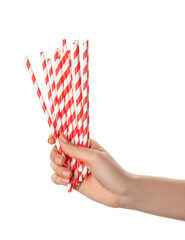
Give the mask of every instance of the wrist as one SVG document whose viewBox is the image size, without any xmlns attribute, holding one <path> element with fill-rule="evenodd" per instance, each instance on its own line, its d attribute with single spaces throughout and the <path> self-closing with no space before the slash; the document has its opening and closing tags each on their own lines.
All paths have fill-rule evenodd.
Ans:
<svg viewBox="0 0 185 240">
<path fill-rule="evenodd" d="M 137 177 L 138 176 L 132 173 L 128 172 L 127 171 L 126 189 L 123 193 L 121 193 L 120 197 L 119 208 L 132 209 L 133 201 L 133 192 L 135 181 Z"/>
</svg>

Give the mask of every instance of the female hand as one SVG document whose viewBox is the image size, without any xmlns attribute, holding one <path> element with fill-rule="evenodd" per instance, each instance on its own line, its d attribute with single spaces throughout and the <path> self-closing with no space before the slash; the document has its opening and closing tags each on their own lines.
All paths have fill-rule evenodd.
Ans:
<svg viewBox="0 0 185 240">
<path fill-rule="evenodd" d="M 75 145 L 68 141 L 68 140 L 63 133 L 59 138 L 59 142 L 65 154 L 73 158 L 78 159 L 86 164 L 91 173 L 88 177 L 81 182 L 75 189 L 82 194 L 95 201 L 111 207 L 120 207 L 120 200 L 121 202 L 121 207 L 123 207 L 123 201 L 126 207 L 128 198 L 130 193 L 132 180 L 131 174 L 124 170 L 105 149 L 98 144 L 95 140 L 91 139 L 90 142 L 90 148 L 87 148 Z M 54 183 L 61 185 L 67 185 L 70 181 L 71 171 L 63 166 L 65 161 L 59 153 L 55 145 L 51 151 L 50 157 L 51 159 L 51 168 L 55 171 L 51 178 Z M 48 140 L 49 144 L 54 144 L 54 140 L 51 135 Z"/>
</svg>

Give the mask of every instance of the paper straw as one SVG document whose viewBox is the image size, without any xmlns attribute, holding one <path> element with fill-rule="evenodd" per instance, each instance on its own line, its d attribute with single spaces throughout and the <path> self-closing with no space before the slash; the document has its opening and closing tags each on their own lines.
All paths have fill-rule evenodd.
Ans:
<svg viewBox="0 0 185 240">
<path fill-rule="evenodd" d="M 72 130 L 71 113 L 69 94 L 69 91 L 67 81 L 66 64 L 65 64 L 67 57 L 67 53 L 63 54 L 65 53 L 62 51 L 61 52 L 60 68 L 61 78 L 61 86 L 63 86 L 64 101 L 64 105 L 66 110 L 67 119 L 68 135 L 70 141 L 72 138 Z"/>
<path fill-rule="evenodd" d="M 74 120 L 73 114 L 74 112 L 72 108 L 71 99 L 71 93 L 72 93 L 69 82 L 70 80 L 70 74 L 69 76 L 70 71 L 69 66 L 67 63 L 69 62 L 68 59 L 68 55 L 66 49 L 67 48 L 63 49 L 61 53 L 62 57 L 62 75 L 64 90 L 65 105 L 67 114 L 67 120 L 68 128 L 69 140 L 74 144 L 73 138 L 75 130 L 74 128 L 73 130 L 73 118 Z M 71 169 L 73 173 L 76 172 L 76 160 L 70 158 Z M 78 175 L 79 174 L 75 173 L 74 178 L 76 178 Z M 77 179 L 73 179 L 75 180 Z"/>
<path fill-rule="evenodd" d="M 78 127 L 79 145 L 83 146 L 83 127 L 82 118 L 83 114 L 82 101 L 82 92 L 81 81 L 80 64 L 80 58 L 79 47 L 79 43 L 76 39 L 73 44 L 73 48 L 74 66 L 74 73 L 75 87 L 75 91 L 76 109 L 77 121 Z M 79 167 L 81 174 L 79 181 L 82 181 L 82 164 L 80 161 L 80 165 Z"/>
<path fill-rule="evenodd" d="M 83 144 L 85 147 L 89 147 L 90 143 L 89 136 L 89 87 L 88 70 L 88 44 L 87 40 L 84 44 L 83 42 L 83 78 L 82 82 L 83 90 L 83 101 L 82 99 L 83 105 L 83 119 L 82 117 L 83 125 Z M 84 163 L 83 166 L 83 178 L 87 178 L 87 167 Z"/>
<path fill-rule="evenodd" d="M 57 96 L 59 108 L 60 113 L 62 121 L 63 131 L 64 135 L 67 137 L 68 137 L 67 128 L 67 120 L 65 107 L 64 96 L 64 91 L 62 81 L 62 71 L 61 73 L 62 68 L 60 58 L 60 54 L 58 50 L 57 50 L 54 55 L 54 59 L 55 73 L 56 84 L 55 85 L 55 91 Z M 54 87 L 53 85 L 52 88 Z"/>
<path fill-rule="evenodd" d="M 68 131 L 67 116 L 66 111 L 65 100 L 64 91 L 63 80 L 62 63 L 60 52 L 62 51 L 57 50 L 54 55 L 55 74 L 56 80 L 56 85 L 58 101 L 60 113 L 61 113 L 63 130 L 64 135 L 70 140 L 70 134 Z M 69 169 L 71 169 L 70 157 L 66 156 Z M 71 179 L 71 184 L 73 181 L 73 176 Z M 67 191 L 71 191 L 72 190 L 71 188 Z M 69 114 L 68 115 L 69 117 Z"/>
<path fill-rule="evenodd" d="M 61 78 L 62 82 L 61 84 L 63 85 L 64 101 L 65 107 L 67 119 L 67 124 L 68 140 L 69 138 L 70 142 L 73 137 L 73 131 L 72 126 L 71 113 L 69 97 L 68 87 L 66 73 L 66 67 L 65 63 L 67 58 L 67 55 L 63 53 L 65 52 L 62 50 L 61 55 L 61 61 L 60 59 L 61 65 L 61 72 L 62 74 Z M 68 157 L 68 162 L 70 166 L 71 171 L 73 171 L 73 167 L 72 158 Z"/>
<path fill-rule="evenodd" d="M 89 129 L 88 134 L 88 141 L 89 141 L 88 145 L 90 145 L 90 130 L 89 123 L 90 125 L 89 120 L 89 40 L 86 41 L 87 45 L 87 71 L 88 85 L 88 89 L 87 87 L 88 91 L 88 131 Z M 88 168 L 87 171 L 88 169 L 88 174 L 90 174 L 90 170 Z"/>
<path fill-rule="evenodd" d="M 67 46 L 66 39 L 63 39 L 62 42 L 63 47 L 64 51 L 64 55 L 67 54 L 67 58 L 65 63 L 66 65 L 66 73 L 67 87 L 69 96 L 69 100 L 70 104 L 69 104 L 71 111 L 72 130 L 73 132 L 71 142 L 74 144 L 78 144 L 78 130 L 77 125 L 75 108 L 74 103 L 74 98 L 72 82 L 72 77 L 71 62 L 71 58 L 70 51 L 67 50 Z M 73 170 L 74 174 L 75 185 L 78 185 L 81 174 L 78 169 L 77 166 L 77 160 L 73 158 L 72 161 Z"/>
<path fill-rule="evenodd" d="M 81 81 L 80 64 L 80 58 L 79 47 L 79 43 L 77 40 L 76 43 L 73 44 L 74 62 L 74 69 L 75 77 L 74 75 L 75 83 L 75 87 L 76 101 L 77 119 L 78 126 L 79 140 L 79 144 L 82 145 L 83 145 L 83 129 L 82 118 L 83 114 L 82 101 L 82 92 Z"/>
<path fill-rule="evenodd" d="M 71 79 L 70 82 L 70 86 L 72 90 L 72 97 L 71 99 L 72 105 L 74 109 L 74 118 L 73 123 L 74 135 L 73 135 L 75 143 L 76 144 L 78 145 L 78 140 L 79 142 L 78 135 L 78 128 L 77 124 L 75 108 L 74 101 L 74 97 L 73 82 L 72 65 L 71 52 L 70 50 L 66 51 L 68 52 L 69 65 L 70 71 L 70 75 Z M 79 172 L 78 166 L 80 166 L 80 161 L 76 159 L 74 160 L 76 160 L 74 164 L 74 169 L 76 169 L 76 175 L 74 171 L 75 179 L 75 185 L 78 185 L 79 183 L 79 176 L 81 180 L 82 178 L 81 174 L 83 173 Z"/>
<path fill-rule="evenodd" d="M 57 124 L 57 128 L 59 136 L 63 131 L 61 116 L 59 107 L 58 103 L 58 99 L 56 91 L 55 81 L 54 77 L 52 64 L 51 59 L 47 59 L 47 63 L 49 72 L 49 80 L 51 91 L 52 98 L 54 106 L 55 117 Z"/>
<path fill-rule="evenodd" d="M 65 158 L 65 157 L 62 150 L 58 140 L 58 136 L 53 126 L 53 124 L 50 116 L 48 111 L 44 100 L 38 84 L 36 80 L 36 78 L 33 71 L 29 60 L 28 57 L 25 57 L 26 67 L 27 65 L 28 70 L 34 86 L 38 97 L 40 101 L 40 103 L 44 112 L 44 114 L 48 123 L 49 126 L 54 139 L 56 143 L 57 148 L 60 154 L 62 154 L 64 158 Z"/>
<path fill-rule="evenodd" d="M 43 70 L 45 82 L 47 90 L 48 96 L 49 107 L 51 115 L 51 120 L 52 118 L 53 125 L 56 130 L 56 131 L 58 135 L 59 130 L 59 126 L 57 126 L 57 124 L 54 108 L 54 103 L 52 98 L 51 85 L 50 87 L 49 77 L 46 61 L 44 52 L 42 52 L 40 53 L 42 64 Z"/>
</svg>

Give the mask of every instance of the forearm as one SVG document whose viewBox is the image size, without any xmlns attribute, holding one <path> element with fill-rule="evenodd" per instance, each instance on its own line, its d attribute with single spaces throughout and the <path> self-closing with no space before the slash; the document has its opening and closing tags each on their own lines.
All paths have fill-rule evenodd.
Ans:
<svg viewBox="0 0 185 240">
<path fill-rule="evenodd" d="M 185 220 L 185 180 L 180 180 L 156 177 L 137 175 L 131 174 L 131 180 L 130 180 L 132 184 L 130 184 L 131 188 L 128 192 L 128 196 L 122 196 L 121 201 L 121 207 L 125 207 L 131 209 L 140 211 L 152 214 L 181 220 Z"/>
</svg>

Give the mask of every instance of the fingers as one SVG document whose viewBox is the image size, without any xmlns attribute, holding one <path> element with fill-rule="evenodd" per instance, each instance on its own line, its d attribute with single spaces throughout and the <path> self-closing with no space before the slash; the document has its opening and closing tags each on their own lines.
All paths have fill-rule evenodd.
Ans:
<svg viewBox="0 0 185 240">
<path fill-rule="evenodd" d="M 52 161 L 60 165 L 64 165 L 65 161 L 65 159 L 63 157 L 58 151 L 56 146 L 54 146 L 51 151 L 50 153 L 50 157 L 51 161 Z"/>
<path fill-rule="evenodd" d="M 51 161 L 50 165 L 51 167 L 55 173 L 57 175 L 63 178 L 70 179 L 70 178 L 72 174 L 72 172 L 68 169 L 55 163 Z"/>
<path fill-rule="evenodd" d="M 68 141 L 64 134 L 61 134 L 60 139 L 59 137 L 59 142 L 63 151 L 69 156 L 73 158 L 75 158 L 79 160 L 88 164 L 91 164 L 96 154 L 96 150 L 89 148 L 84 147 L 72 144 L 72 143 Z"/>
<path fill-rule="evenodd" d="M 56 184 L 61 185 L 66 185 L 70 183 L 70 179 L 72 175 L 72 172 L 68 169 L 55 163 L 51 161 L 50 165 L 54 172 L 55 173 L 51 176 L 51 180 Z"/>
<path fill-rule="evenodd" d="M 83 147 L 81 146 L 75 145 L 68 141 L 68 140 L 63 133 L 59 138 L 59 142 L 64 152 L 65 153 L 69 156 L 73 158 L 75 158 L 87 164 L 91 164 L 92 163 L 94 158 L 98 155 L 95 155 L 100 151 L 105 151 L 103 147 L 93 139 L 90 140 L 90 148 Z M 56 146 L 51 150 L 51 152 L 50 157 L 52 161 L 56 162 L 57 164 L 64 165 L 65 159 L 59 154 L 57 149 Z M 48 139 L 48 143 L 52 144 L 56 143 L 55 142 L 51 134 L 50 134 Z"/>
<path fill-rule="evenodd" d="M 51 179 L 55 184 L 60 185 L 67 185 L 70 181 L 70 179 L 62 178 L 62 177 L 57 175 L 54 173 L 51 177 Z"/>
</svg>

